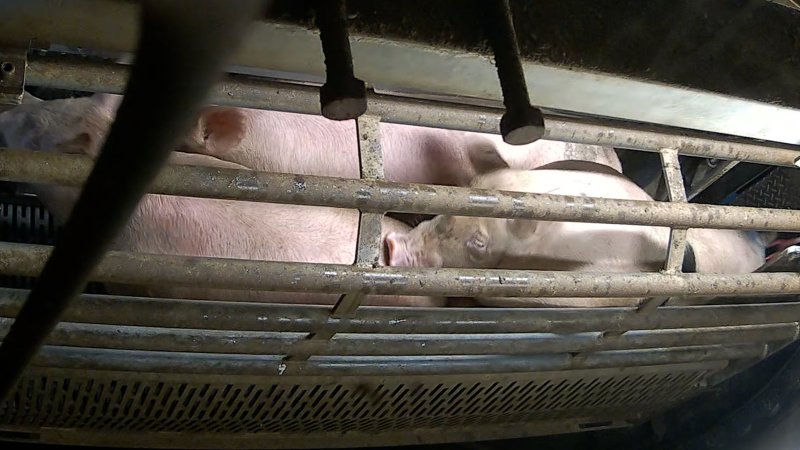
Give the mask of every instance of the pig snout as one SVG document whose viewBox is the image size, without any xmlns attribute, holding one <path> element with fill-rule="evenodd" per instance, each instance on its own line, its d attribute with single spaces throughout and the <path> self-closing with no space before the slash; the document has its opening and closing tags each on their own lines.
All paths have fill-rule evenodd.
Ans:
<svg viewBox="0 0 800 450">
<path fill-rule="evenodd" d="M 395 232 L 389 232 L 384 239 L 388 265 L 390 266 L 403 267 L 414 267 L 414 259 L 410 253 L 408 248 L 407 237 L 403 234 Z"/>
<path fill-rule="evenodd" d="M 384 238 L 387 266 L 404 267 L 442 267 L 442 261 L 436 243 L 419 234 L 419 226 L 408 233 L 389 232 Z"/>
</svg>

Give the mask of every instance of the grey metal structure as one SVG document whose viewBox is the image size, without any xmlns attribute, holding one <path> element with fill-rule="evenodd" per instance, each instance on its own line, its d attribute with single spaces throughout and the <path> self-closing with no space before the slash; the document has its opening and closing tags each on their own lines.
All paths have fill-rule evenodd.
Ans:
<svg viewBox="0 0 800 450">
<path fill-rule="evenodd" d="M 800 295 L 800 273 L 787 271 L 734 275 L 685 274 L 679 271 L 688 227 L 800 231 L 800 210 L 687 204 L 677 154 L 796 167 L 800 146 L 594 118 L 588 119 L 545 114 L 545 138 L 661 152 L 671 202 L 658 203 L 485 191 L 450 187 L 400 184 L 384 181 L 377 124 L 383 121 L 497 133 L 502 109 L 380 93 L 368 93 L 368 115 L 357 119 L 362 179 L 357 180 L 181 166 L 167 166 L 150 192 L 197 197 L 356 208 L 361 211 L 356 262 L 352 266 L 147 255 L 110 251 L 92 275 L 93 281 L 208 286 L 238 289 L 340 293 L 342 297 L 334 307 L 82 295 L 72 304 L 7 401 L 0 403 L 0 439 L 116 446 L 218 448 L 309 448 L 424 443 L 517 437 L 620 427 L 640 423 L 709 387 L 712 382 L 795 341 L 800 334 L 800 300 L 770 302 L 769 295 Z M 672 226 L 670 254 L 661 273 L 614 274 L 452 269 L 376 268 L 381 218 L 387 211 Z M 371 293 L 568 297 L 591 296 L 651 297 L 640 308 L 566 308 L 532 309 L 360 307 L 362 297 Z M 126 77 L 126 65 L 85 61 L 77 57 L 29 54 L 26 77 L 29 85 L 121 93 Z M 318 89 L 313 85 L 231 74 L 212 96 L 215 103 L 318 114 Z M 81 186 L 92 168 L 86 156 L 1 149 L 0 180 Z M 0 242 L 0 274 L 37 276 L 51 252 L 49 246 Z M 0 288 L 0 337 L 5 335 L 28 295 L 25 289 Z M 750 295 L 749 302 L 735 305 L 662 306 L 670 297 Z"/>
</svg>

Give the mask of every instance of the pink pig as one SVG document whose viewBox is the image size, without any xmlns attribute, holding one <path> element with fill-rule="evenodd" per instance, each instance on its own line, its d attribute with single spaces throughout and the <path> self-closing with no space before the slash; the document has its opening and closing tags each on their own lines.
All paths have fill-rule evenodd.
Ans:
<svg viewBox="0 0 800 450">
<path fill-rule="evenodd" d="M 359 216 L 357 210 L 206 199 L 160 195 L 146 195 L 114 246 L 115 249 L 144 253 L 318 263 L 351 264 L 354 260 Z M 0 131 L 10 147 L 96 155 L 114 116 L 115 102 L 105 95 L 88 98 L 31 102 L 0 114 Z M 112 292 L 152 295 L 162 297 L 326 304 L 333 304 L 339 296 L 330 294 L 296 293 L 279 293 L 263 291 L 222 290 L 169 286 L 148 286 L 142 289 L 136 289 L 108 286 Z M 66 219 L 78 195 L 78 189 L 41 185 L 31 187 L 60 222 Z M 443 300 L 425 297 L 369 296 L 362 303 L 368 305 L 439 306 Z M 183 152 L 174 152 L 171 159 L 174 163 L 245 169 L 242 165 L 207 156 Z M 384 232 L 408 230 L 408 226 L 389 218 L 384 218 Z"/>
</svg>

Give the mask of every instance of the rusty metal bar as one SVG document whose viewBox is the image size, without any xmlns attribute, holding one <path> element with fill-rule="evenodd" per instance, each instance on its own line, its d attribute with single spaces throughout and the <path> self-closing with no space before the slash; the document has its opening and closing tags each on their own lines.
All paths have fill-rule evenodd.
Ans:
<svg viewBox="0 0 800 450">
<path fill-rule="evenodd" d="M 635 308 L 526 308 L 513 309 L 413 308 L 362 307 L 351 317 L 338 318 L 330 317 L 330 307 L 323 306 L 270 304 L 212 301 L 174 300 L 101 295 L 81 295 L 62 316 L 64 321 L 82 323 L 221 330 L 293 332 L 304 333 L 315 330 L 326 330 L 337 333 L 441 334 L 462 333 L 576 333 L 609 330 L 642 330 L 720 327 L 800 322 L 800 302 L 711 306 L 666 306 L 646 315 L 638 314 Z M 15 317 L 28 294 L 26 290 L 0 288 L 0 316 Z"/>
<path fill-rule="evenodd" d="M 753 140 L 736 139 L 731 136 L 708 133 L 692 132 L 661 126 L 640 126 L 608 119 L 596 120 L 568 118 L 545 114 L 545 132 L 543 139 L 625 148 L 657 152 L 664 148 L 677 148 L 681 154 L 711 158 L 793 167 L 800 154 L 799 147 Z M 497 133 L 503 109 L 421 100 L 368 92 L 370 113 L 380 116 L 386 122 L 490 133 Z M 211 101 L 218 104 L 313 114 L 319 113 L 318 87 L 281 82 L 252 77 L 231 75 L 220 84 Z M 29 55 L 28 85 L 98 92 L 120 93 L 125 85 L 124 68 L 114 64 L 81 61 L 80 58 Z"/>
<path fill-rule="evenodd" d="M 385 294 L 482 297 L 647 297 L 655 295 L 673 296 L 680 295 L 783 295 L 800 293 L 800 273 L 703 274 L 625 273 L 618 274 L 547 271 L 392 267 L 366 268 L 347 265 L 258 261 L 235 259 L 142 254 L 111 250 L 90 276 L 92 281 L 144 285 L 163 284 L 188 287 L 290 292 L 313 292 L 326 293 L 359 292 L 381 295 Z M 0 243 L 0 273 L 27 276 L 37 276 L 52 249 L 48 246 L 6 243 Z"/>
<path fill-rule="evenodd" d="M 443 357 L 317 357 L 308 361 L 285 361 L 274 355 L 230 355 L 197 353 L 149 352 L 126 350 L 89 349 L 45 346 L 33 362 L 34 366 L 62 368 L 146 372 L 223 374 L 300 376 L 307 375 L 358 376 L 385 375 L 449 374 L 503 373 L 633 367 L 711 361 L 734 360 L 761 357 L 767 346 L 763 344 L 742 344 L 729 346 L 702 346 L 683 348 L 607 351 L 575 356 L 567 354 L 524 356 Z"/>
<path fill-rule="evenodd" d="M 208 2 L 201 8 L 192 8 L 191 2 L 174 0 L 167 2 L 146 2 L 142 9 L 137 56 L 123 101 L 96 163 L 61 233 L 61 237 L 28 299 L 0 348 L 0 402 L 12 390 L 17 380 L 71 300 L 80 293 L 89 275 L 117 234 L 123 227 L 182 134 L 186 132 L 197 109 L 223 69 L 226 58 L 239 41 L 244 29 L 266 3 L 256 0 L 238 2 L 234 7 L 222 1 Z M 98 205 L 102 205 L 104 214 L 96 215 Z M 139 132 L 142 125 L 148 129 L 146 133 Z"/>
<path fill-rule="evenodd" d="M 513 355 L 603 351 L 616 350 L 793 341 L 798 333 L 798 323 L 674 330 L 638 331 L 628 333 L 618 338 L 605 338 L 599 333 L 558 334 L 410 335 L 338 335 L 330 341 L 306 339 L 303 335 L 265 332 L 169 328 L 68 323 L 60 323 L 46 340 L 46 345 L 130 350 L 235 354 L 285 354 L 359 356 L 469 355 Z M 6 333 L 13 319 L 0 317 L 0 341 Z"/>
<path fill-rule="evenodd" d="M 545 220 L 663 226 L 790 231 L 800 231 L 800 211 L 774 209 L 609 199 L 483 190 L 454 187 L 393 183 L 377 180 L 346 179 L 305 175 L 263 173 L 246 170 L 171 165 L 164 168 L 151 187 L 153 193 L 187 196 L 348 208 L 356 207 L 363 211 L 380 212 L 389 211 Z M 80 186 L 91 168 L 92 160 L 83 155 L 0 149 L 0 180 Z"/>
</svg>

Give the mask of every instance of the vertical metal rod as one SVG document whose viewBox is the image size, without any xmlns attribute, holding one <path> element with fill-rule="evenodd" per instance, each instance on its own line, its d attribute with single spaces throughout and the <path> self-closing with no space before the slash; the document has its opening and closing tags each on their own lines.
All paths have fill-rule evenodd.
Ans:
<svg viewBox="0 0 800 450">
<path fill-rule="evenodd" d="M 666 184 L 668 189 L 669 201 L 687 203 L 687 198 L 678 157 L 678 151 L 674 149 L 663 149 L 660 153 L 664 174 Z M 682 264 L 685 253 L 687 234 L 687 230 L 683 229 L 671 228 L 667 261 L 664 270 L 668 273 L 680 273 Z"/>
<path fill-rule="evenodd" d="M 0 348 L 0 402 L 11 391 L 27 364 L 31 360 L 70 302 L 82 289 L 91 271 L 100 261 L 118 232 L 126 223 L 182 134 L 189 128 L 196 112 L 221 73 L 227 56 L 235 48 L 243 31 L 265 2 L 253 0 L 232 3 L 221 0 L 207 1 L 200 9 L 190 0 L 146 1 L 142 7 L 141 30 L 137 56 L 125 96 L 102 151 L 64 228 L 60 241 L 54 249 L 37 282 Z M 98 208 L 103 208 L 104 215 L 96 215 Z"/>
<path fill-rule="evenodd" d="M 678 151 L 674 149 L 662 149 L 660 152 L 664 178 L 670 202 L 679 202 L 686 203 L 687 199 L 678 156 Z M 687 230 L 680 228 L 671 228 L 667 258 L 663 271 L 667 274 L 681 274 L 681 267 L 685 253 L 687 238 Z M 659 296 L 647 299 L 640 305 L 637 311 L 641 314 L 648 314 L 668 301 L 670 297 Z M 625 332 L 616 331 L 604 333 L 604 337 L 618 336 Z"/>
<path fill-rule="evenodd" d="M 500 130 L 505 142 L 514 145 L 522 145 L 531 143 L 543 137 L 544 133 L 544 120 L 541 111 L 531 105 L 528 91 L 520 59 L 520 52 L 514 28 L 510 7 L 508 0 L 490 0 L 486 2 L 476 2 L 481 8 L 478 12 L 482 20 L 487 39 L 495 57 L 495 61 L 506 110 L 500 121 Z"/>
<path fill-rule="evenodd" d="M 678 151 L 674 149 L 662 149 L 660 153 L 663 170 L 664 180 L 666 185 L 669 201 L 687 203 L 687 197 L 678 157 Z M 668 252 L 666 263 L 663 271 L 668 274 L 676 274 L 681 272 L 681 268 L 685 253 L 687 238 L 687 230 L 680 228 L 671 228 L 670 233 Z M 640 313 L 648 313 L 669 301 L 669 297 L 660 296 L 647 299 L 639 308 Z"/>
<path fill-rule="evenodd" d="M 384 175 L 383 158 L 380 140 L 380 118 L 372 116 L 361 116 L 356 121 L 358 138 L 360 169 L 361 178 L 374 180 L 383 179 Z M 382 239 L 382 224 L 383 214 L 366 212 L 361 212 L 356 253 L 356 265 L 360 267 L 377 267 L 379 262 Z M 334 307 L 332 315 L 336 317 L 341 317 L 352 314 L 359 306 L 364 297 L 364 293 L 349 293 L 344 295 Z"/>
<path fill-rule="evenodd" d="M 384 175 L 383 156 L 380 141 L 380 118 L 373 116 L 362 116 L 356 119 L 361 179 L 383 180 Z M 382 224 L 383 214 L 379 213 L 361 212 L 360 216 L 355 265 L 361 267 L 378 267 L 382 241 Z M 360 292 L 351 292 L 341 296 L 331 312 L 332 317 L 349 317 L 357 310 L 366 295 Z M 330 340 L 336 333 L 328 331 L 309 333 L 308 339 L 317 340 Z M 304 360 L 312 355 L 305 353 L 301 354 L 295 353 L 284 358 L 288 361 Z"/>
<path fill-rule="evenodd" d="M 354 119 L 365 113 L 367 108 L 366 91 L 365 83 L 355 77 L 346 20 L 346 8 L 344 0 L 318 0 L 314 3 L 315 13 L 315 21 L 320 33 L 320 39 L 325 59 L 326 73 L 326 82 L 320 89 L 321 114 L 325 117 L 332 120 L 345 120 Z"/>
</svg>

